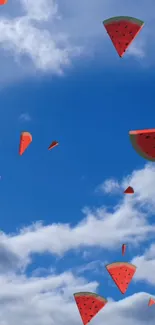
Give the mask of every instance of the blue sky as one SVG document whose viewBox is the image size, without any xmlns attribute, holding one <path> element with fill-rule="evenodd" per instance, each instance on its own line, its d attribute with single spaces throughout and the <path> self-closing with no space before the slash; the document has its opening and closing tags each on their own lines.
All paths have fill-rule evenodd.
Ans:
<svg viewBox="0 0 155 325">
<path fill-rule="evenodd" d="M 119 58 L 103 29 L 98 27 L 96 21 L 100 20 L 101 12 L 107 12 L 105 16 L 118 14 L 118 8 L 123 15 L 124 5 L 120 0 L 117 8 L 113 8 L 113 1 L 98 4 L 97 9 L 94 0 L 90 6 L 90 18 L 95 17 L 90 29 L 85 21 L 85 4 L 79 1 L 76 12 L 69 0 L 63 8 L 62 2 L 51 2 L 50 11 L 48 1 L 32 2 L 20 0 L 18 10 L 11 11 L 13 4 L 11 0 L 0 16 L 0 29 L 4 32 L 0 38 L 2 57 L 0 65 L 2 69 L 0 80 L 1 87 L 0 98 L 1 113 L 0 126 L 0 178 L 1 201 L 0 208 L 1 222 L 0 245 L 0 324 L 5 325 L 25 324 L 43 325 L 72 323 L 76 325 L 81 322 L 72 294 L 77 291 L 95 291 L 107 298 L 109 302 L 103 311 L 92 321 L 93 325 L 120 323 L 130 325 L 134 322 L 138 325 L 142 323 L 153 325 L 155 312 L 153 307 L 148 309 L 148 299 L 154 295 L 155 278 L 154 274 L 155 260 L 154 234 L 155 230 L 154 218 L 155 208 L 155 167 L 137 155 L 131 145 L 128 134 L 129 130 L 149 128 L 154 128 L 154 69 L 153 54 L 148 53 L 148 45 L 151 40 L 152 11 L 142 3 L 142 14 L 138 18 L 147 20 L 146 31 L 142 32 L 123 59 Z M 122 296 L 106 271 L 105 265 L 116 261 L 127 261 L 137 265 L 137 271 L 126 295 Z M 21 131 L 30 131 L 34 140 L 22 156 L 18 155 L 19 141 Z M 132 197 L 123 195 L 124 189 L 129 185 L 133 186 L 135 193 Z M 59 141 L 59 146 L 48 152 L 48 147 L 53 140 Z M 137 15 L 138 7 L 135 3 L 132 8 L 127 1 L 128 16 L 134 9 Z M 122 258 L 121 249 L 123 243 L 127 244 L 126 254 Z M 76 23 L 80 21 L 79 30 L 75 29 L 74 18 Z M 85 27 L 85 33 L 81 34 L 81 26 Z"/>
</svg>

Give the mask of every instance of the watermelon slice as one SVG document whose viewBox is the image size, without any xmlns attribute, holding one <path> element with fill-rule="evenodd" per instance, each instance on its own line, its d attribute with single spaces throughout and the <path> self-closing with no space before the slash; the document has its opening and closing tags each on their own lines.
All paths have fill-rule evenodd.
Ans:
<svg viewBox="0 0 155 325">
<path fill-rule="evenodd" d="M 7 3 L 7 0 L 0 0 L 0 5 L 3 5 Z"/>
<path fill-rule="evenodd" d="M 122 255 L 124 255 L 126 250 L 126 244 L 123 244 L 122 247 Z"/>
<path fill-rule="evenodd" d="M 108 301 L 104 298 L 94 293 L 88 292 L 79 292 L 74 294 L 74 298 L 75 300 L 80 314 L 84 325 L 88 324 L 92 319 L 95 315 L 96 316 L 99 311 L 105 306 Z"/>
<path fill-rule="evenodd" d="M 139 155 L 146 159 L 150 161 L 155 161 L 155 129 L 143 129 L 145 130 L 141 130 L 129 131 L 129 136 L 133 147 Z"/>
<path fill-rule="evenodd" d="M 133 188 L 129 186 L 124 192 L 124 194 L 133 194 L 134 192 Z"/>
<path fill-rule="evenodd" d="M 57 141 L 53 141 L 49 147 L 48 146 L 48 150 L 51 150 L 52 149 L 59 144 Z"/>
<path fill-rule="evenodd" d="M 20 154 L 21 156 L 30 144 L 32 141 L 32 135 L 28 132 L 22 132 L 20 138 L 19 152 L 19 156 Z"/>
<path fill-rule="evenodd" d="M 125 52 L 131 43 L 135 38 L 142 28 L 144 24 L 144 22 L 138 19 L 132 17 L 124 16 L 117 16 L 119 17 L 114 17 L 103 21 L 103 24 L 107 32 L 110 37 L 115 48 L 119 56 L 122 57 Z"/>
<path fill-rule="evenodd" d="M 106 266 L 106 268 L 108 272 L 117 286 L 123 295 L 127 290 L 129 285 L 136 271 L 136 266 L 133 265 L 128 263 L 122 262 L 115 262 L 117 263 L 113 263 Z"/>
<path fill-rule="evenodd" d="M 148 304 L 148 306 L 151 306 L 155 304 L 155 299 L 151 298 L 150 297 Z"/>
</svg>

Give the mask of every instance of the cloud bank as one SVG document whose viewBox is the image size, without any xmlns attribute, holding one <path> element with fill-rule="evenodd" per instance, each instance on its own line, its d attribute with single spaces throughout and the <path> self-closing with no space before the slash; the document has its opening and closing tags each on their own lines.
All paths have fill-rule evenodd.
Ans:
<svg viewBox="0 0 155 325">
<path fill-rule="evenodd" d="M 82 0 L 77 1 L 66 0 L 64 4 L 61 0 L 34 0 L 33 2 L 29 0 L 9 0 L 0 13 L 0 44 L 1 60 L 0 64 L 1 72 L 1 84 L 8 80 L 14 80 L 22 77 L 36 74 L 38 72 L 62 75 L 66 67 L 73 63 L 75 58 L 85 59 L 89 57 L 94 58 L 98 52 L 102 52 L 103 63 L 109 61 L 109 52 L 115 51 L 102 25 L 102 21 L 109 17 L 119 15 L 129 15 L 137 17 L 146 21 L 146 25 L 129 49 L 126 59 L 130 55 L 141 59 L 148 56 L 147 49 L 151 42 L 153 50 L 152 36 L 153 38 L 152 30 L 153 24 L 155 3 L 150 0 L 146 4 L 132 1 L 124 3 L 120 0 L 117 1 L 117 7 L 114 0 L 104 1 L 99 0 L 97 4 L 95 0 L 82 2 Z M 139 15 L 139 5 L 141 9 L 141 18 Z"/>
<path fill-rule="evenodd" d="M 44 269 L 44 275 L 41 276 L 41 270 L 33 268 L 33 260 L 34 254 L 41 254 L 42 258 L 46 252 L 52 255 L 56 255 L 65 258 L 65 253 L 72 250 L 73 254 L 77 253 L 77 249 L 84 248 L 102 247 L 103 250 L 116 250 L 121 245 L 123 241 L 127 243 L 132 247 L 141 243 L 145 243 L 146 247 L 141 256 L 133 256 L 132 262 L 137 266 L 137 271 L 135 275 L 135 281 L 144 281 L 154 286 L 155 282 L 154 268 L 155 266 L 155 252 L 154 235 L 155 229 L 153 217 L 155 208 L 154 202 L 155 192 L 154 186 L 155 178 L 155 168 L 153 164 L 146 164 L 143 169 L 135 171 L 120 181 L 111 182 L 121 189 L 129 183 L 134 187 L 135 193 L 132 197 L 124 194 L 120 197 L 117 206 L 114 206 L 110 213 L 107 206 L 92 210 L 87 208 L 84 209 L 85 218 L 72 228 L 69 224 L 61 224 L 57 223 L 46 226 L 40 223 L 35 224 L 25 228 L 14 234 L 7 234 L 1 231 L 0 238 L 0 284 L 1 288 L 0 293 L 0 322 L 5 325 L 32 324 L 46 325 L 58 323 L 62 325 L 66 323 L 78 324 L 81 320 L 76 306 L 73 300 L 73 293 L 80 291 L 90 291 L 97 292 L 99 288 L 99 281 L 91 281 L 82 275 L 86 271 L 100 266 L 102 269 L 103 265 L 102 261 L 95 260 L 82 267 L 79 265 L 76 270 L 66 268 L 66 271 L 60 273 L 55 269 L 48 270 Z M 140 323 L 153 325 L 155 314 L 154 308 L 148 308 L 149 293 L 144 292 L 140 292 L 117 302 L 110 298 L 108 304 L 91 323 L 98 325 L 104 323 L 112 325 L 114 321 L 121 325 L 125 324 L 130 325 L 134 322 L 140 325 Z M 31 265 L 33 272 L 27 273 L 27 267 Z M 108 185 L 107 180 L 103 182 L 101 189 L 104 190 L 104 185 Z M 115 190 L 115 186 L 111 186 L 111 194 Z"/>
</svg>

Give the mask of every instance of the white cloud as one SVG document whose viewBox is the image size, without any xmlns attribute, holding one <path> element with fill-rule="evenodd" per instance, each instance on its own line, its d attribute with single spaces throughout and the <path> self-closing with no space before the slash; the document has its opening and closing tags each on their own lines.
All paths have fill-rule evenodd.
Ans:
<svg viewBox="0 0 155 325">
<path fill-rule="evenodd" d="M 53 267 L 47 270 L 44 265 L 37 270 L 33 269 L 33 272 L 27 276 L 24 267 L 20 273 L 21 266 L 26 266 L 31 263 L 32 253 L 42 253 L 47 252 L 59 254 L 64 254 L 67 250 L 79 248 L 83 245 L 90 247 L 98 245 L 104 248 L 116 248 L 118 244 L 122 243 L 124 238 L 132 245 L 133 242 L 146 241 L 149 234 L 154 234 L 154 226 L 149 224 L 148 218 L 155 208 L 153 202 L 154 193 L 155 167 L 151 164 L 147 164 L 143 169 L 135 171 L 121 182 L 121 184 L 126 184 L 129 178 L 137 193 L 131 199 L 124 195 L 118 206 L 114 208 L 113 212 L 107 212 L 105 208 L 101 208 L 93 212 L 85 209 L 86 218 L 74 227 L 66 224 L 56 224 L 45 226 L 39 223 L 23 229 L 18 234 L 10 234 L 0 233 L 0 288 L 0 323 L 6 325 L 17 325 L 22 323 L 24 325 L 46 325 L 57 324 L 64 325 L 67 323 L 77 325 L 81 322 L 79 314 L 75 303 L 73 299 L 73 293 L 80 291 L 90 291 L 97 292 L 99 284 L 98 281 L 88 281 L 86 278 L 77 276 L 86 270 L 101 267 L 104 265 L 96 260 L 78 269 L 74 273 L 74 267 L 69 271 L 58 274 Z M 140 292 L 116 302 L 111 298 L 106 306 L 92 321 L 92 325 L 98 325 L 102 324 L 113 325 L 114 322 L 120 325 L 131 325 L 135 323 L 139 325 L 143 322 L 144 325 L 154 325 L 155 309 L 148 307 L 148 301 L 150 297 L 149 293 Z M 137 256 L 131 261 L 138 266 L 134 279 L 138 280 L 146 280 L 149 276 L 149 282 L 155 284 L 154 272 L 155 262 L 155 245 L 153 244 L 146 250 L 142 256 Z M 151 208 L 148 214 L 141 209 L 146 205 L 151 204 Z M 149 196 L 143 188 L 142 184 L 149 187 Z"/>
<path fill-rule="evenodd" d="M 92 272 L 96 274 L 101 273 L 102 275 L 105 269 L 105 263 L 104 263 L 99 260 L 95 260 L 95 261 L 90 262 L 86 264 L 82 265 L 78 267 L 76 267 L 76 273 L 78 274 L 82 274 L 86 272 L 87 271 L 94 271 Z"/>
<path fill-rule="evenodd" d="M 123 195 L 124 199 L 124 202 L 132 204 L 138 204 L 141 206 L 147 206 L 147 209 L 151 210 L 155 208 L 155 189 L 154 185 L 155 179 L 155 168 L 154 164 L 148 163 L 150 164 L 146 164 L 144 168 L 137 170 L 133 171 L 130 175 L 128 175 L 121 180 L 123 181 L 118 182 L 117 180 L 113 179 L 105 180 L 100 186 L 101 191 L 106 192 L 104 193 L 116 194 L 117 190 L 119 190 L 119 192 L 123 194 L 124 190 L 129 186 L 132 186 L 134 190 L 135 194 L 130 196 L 126 195 Z"/>
<path fill-rule="evenodd" d="M 145 58 L 145 48 L 149 46 L 152 41 L 152 27 L 155 16 L 154 12 L 155 4 L 152 0 L 149 0 L 150 5 L 146 4 L 140 4 L 141 8 L 141 16 L 139 16 L 139 4 L 134 1 L 124 3 L 120 0 L 117 1 L 117 7 L 114 0 L 99 0 L 97 4 L 95 0 L 89 1 L 83 1 L 67 0 L 63 2 L 60 0 L 16 0 L 16 4 L 11 0 L 4 6 L 4 10 L 0 14 L 0 39 L 1 51 L 0 49 L 1 59 L 0 65 L 1 71 L 1 82 L 5 83 L 5 79 L 13 79 L 22 77 L 30 74 L 35 75 L 37 71 L 44 73 L 62 74 L 65 68 L 69 66 L 74 58 L 86 54 L 91 60 L 96 50 L 96 44 L 98 44 L 98 51 L 103 52 L 106 48 L 105 55 L 101 58 L 106 64 L 109 59 L 109 51 L 113 51 L 113 46 L 108 39 L 108 37 L 102 25 L 102 21 L 109 17 L 119 15 L 126 13 L 129 15 L 137 17 L 146 21 L 147 23 L 134 42 L 127 53 L 126 58 L 130 55 L 140 58 Z M 150 50 L 146 55 L 152 55 Z"/>
<path fill-rule="evenodd" d="M 145 48 L 144 44 L 139 43 L 135 43 L 135 42 L 128 48 L 127 55 L 129 55 L 134 56 L 138 58 L 138 59 L 142 59 L 144 58 L 146 54 L 145 52 Z"/>
<path fill-rule="evenodd" d="M 1 232 L 0 236 L 0 240 L 3 245 L 19 259 L 19 265 L 25 266 L 25 263 L 30 263 L 31 254 L 36 253 L 43 253 L 47 252 L 61 256 L 71 249 L 80 249 L 98 246 L 107 249 L 119 249 L 123 242 L 127 243 L 133 246 L 146 241 L 154 237 L 155 231 L 155 223 L 150 224 L 150 219 L 155 210 L 154 199 L 155 168 L 153 164 L 148 164 L 142 169 L 134 172 L 121 182 L 122 186 L 127 186 L 129 180 L 135 191 L 134 195 L 130 196 L 122 194 L 122 196 L 116 207 L 115 205 L 112 210 L 107 207 L 101 207 L 95 210 L 87 209 L 83 210 L 85 218 L 73 227 L 68 224 L 57 223 L 45 226 L 41 223 L 37 223 L 23 229 L 18 233 L 10 235 Z"/>
<path fill-rule="evenodd" d="M 111 192 L 116 194 L 116 193 L 120 191 L 120 186 L 117 180 L 113 179 L 109 179 L 105 181 L 102 184 L 97 187 L 96 192 L 100 192 L 98 191 L 108 194 L 112 193 Z"/>
<path fill-rule="evenodd" d="M 19 15 L 7 18 L 0 16 L 0 39 L 1 51 L 5 51 L 1 57 L 1 65 L 4 59 L 10 62 L 14 58 L 15 65 L 18 66 L 21 71 L 16 71 L 15 76 L 19 74 L 33 72 L 36 70 L 46 71 L 61 74 L 63 71 L 63 67 L 70 64 L 70 59 L 75 56 L 81 53 L 80 47 L 70 43 L 68 37 L 69 35 L 61 30 L 55 31 L 55 22 L 60 19 L 57 3 L 53 0 L 39 0 L 35 1 L 23 0 L 19 0 L 18 13 L 19 9 L 23 12 Z M 7 56 L 7 53 L 13 54 L 13 57 Z M 9 13 L 9 2 L 6 6 Z"/>
<path fill-rule="evenodd" d="M 0 297 L 0 320 L 1 324 L 12 325 L 16 325 L 21 323 L 25 325 L 30 324 L 48 325 L 57 323 L 62 324 L 67 321 L 70 323 L 78 323 L 78 313 L 75 304 L 73 301 L 73 293 L 80 290 L 89 291 L 96 291 L 98 284 L 95 282 L 88 283 L 85 279 L 75 277 L 70 273 L 61 273 L 63 274 L 37 278 L 33 277 L 29 278 L 25 276 L 17 276 L 13 275 L 9 276 L 4 275 L 0 277 L 1 290 Z"/>
<path fill-rule="evenodd" d="M 155 243 L 151 244 L 149 248 L 146 249 L 143 255 L 136 256 L 132 259 L 132 263 L 136 265 L 137 266 L 137 270 L 134 279 L 136 281 L 144 281 L 152 285 L 155 285 L 155 271 L 154 273 L 155 267 Z"/>
<path fill-rule="evenodd" d="M 20 120 L 26 122 L 32 121 L 31 120 L 31 115 L 30 117 L 29 113 L 22 113 L 19 117 Z"/>
<path fill-rule="evenodd" d="M 80 291 L 88 291 L 95 292 L 98 286 L 98 283 L 92 282 L 88 282 L 83 278 L 76 277 L 71 273 L 64 273 L 57 275 L 49 276 L 45 278 L 36 278 L 34 277 L 28 278 L 24 276 L 8 276 L 4 275 L 0 277 L 1 290 L 0 293 L 0 320 L 1 324 L 10 325 L 17 325 L 22 323 L 24 325 L 45 325 L 58 324 L 63 325 L 68 324 L 78 325 L 81 320 L 78 310 L 73 298 L 73 293 Z M 153 325 L 154 323 L 155 311 L 153 308 L 149 310 L 147 304 L 150 296 L 146 293 L 139 293 L 117 302 L 110 298 L 108 303 L 92 321 L 92 324 L 97 325 L 103 324 L 112 325 L 115 319 L 115 323 L 121 325 L 125 324 L 130 325 L 134 323 L 140 325 L 142 321 L 144 325 L 148 324 Z"/>
</svg>

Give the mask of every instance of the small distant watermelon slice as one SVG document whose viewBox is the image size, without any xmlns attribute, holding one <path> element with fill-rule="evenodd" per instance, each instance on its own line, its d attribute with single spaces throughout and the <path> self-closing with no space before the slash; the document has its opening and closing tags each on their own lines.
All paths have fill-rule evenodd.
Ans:
<svg viewBox="0 0 155 325">
<path fill-rule="evenodd" d="M 149 160 L 150 161 L 155 161 L 155 129 L 143 129 L 145 130 L 141 130 L 129 131 L 129 136 L 133 147 L 137 153 L 145 159 Z"/>
<path fill-rule="evenodd" d="M 88 324 L 92 319 L 95 315 L 96 316 L 99 311 L 105 306 L 108 301 L 104 298 L 94 293 L 88 292 L 79 292 L 74 294 L 74 298 L 75 300 L 84 325 Z"/>
<path fill-rule="evenodd" d="M 133 188 L 130 186 L 124 191 L 124 194 L 133 194 L 134 192 Z"/>
<path fill-rule="evenodd" d="M 122 255 L 124 255 L 126 250 L 126 244 L 123 244 L 122 247 Z"/>
<path fill-rule="evenodd" d="M 7 0 L 0 0 L 0 5 L 3 5 L 7 3 Z"/>
<path fill-rule="evenodd" d="M 59 144 L 58 141 L 53 141 L 49 147 L 48 146 L 48 150 L 51 150 L 52 149 Z"/>
<path fill-rule="evenodd" d="M 22 132 L 20 138 L 19 152 L 19 156 L 20 154 L 21 156 L 30 144 L 32 141 L 32 135 L 28 132 Z"/>
<path fill-rule="evenodd" d="M 133 265 L 128 263 L 122 262 L 115 262 L 117 263 L 113 263 L 106 266 L 106 268 L 108 272 L 117 286 L 123 295 L 127 290 L 129 285 L 136 271 L 136 266 Z"/>
<path fill-rule="evenodd" d="M 155 299 L 151 298 L 150 297 L 148 304 L 149 307 L 155 304 Z"/>
<path fill-rule="evenodd" d="M 138 34 L 142 28 L 144 24 L 144 22 L 138 19 L 132 17 L 124 16 L 119 16 L 117 17 L 113 17 L 109 19 L 103 21 L 103 24 L 119 56 L 122 57 L 125 52 L 131 43 L 135 38 Z"/>
</svg>

